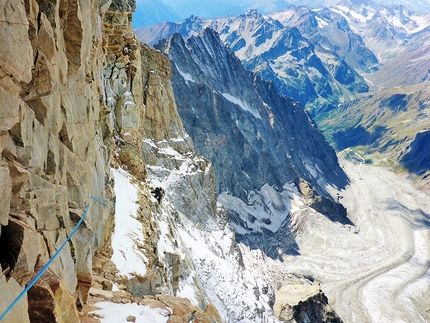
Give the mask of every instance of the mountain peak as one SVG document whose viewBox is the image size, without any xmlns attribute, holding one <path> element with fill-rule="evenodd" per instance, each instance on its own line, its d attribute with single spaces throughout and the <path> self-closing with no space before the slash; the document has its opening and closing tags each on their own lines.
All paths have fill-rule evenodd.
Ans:
<svg viewBox="0 0 430 323">
<path fill-rule="evenodd" d="M 247 17 L 254 17 L 258 18 L 262 17 L 262 14 L 256 9 L 251 9 L 249 10 L 245 13 L 246 18 Z"/>
<path fill-rule="evenodd" d="M 261 189 L 261 183 L 282 187 L 286 181 L 294 181 L 296 177 L 303 178 L 318 187 L 317 182 L 309 172 L 305 159 L 312 160 L 316 168 L 322 170 L 328 182 L 344 185 L 346 178 L 337 164 L 335 154 L 298 103 L 279 95 L 271 83 L 264 81 L 254 73 L 245 70 L 238 58 L 223 44 L 216 31 L 208 28 L 197 36 L 193 36 L 186 40 L 186 47 L 176 46 L 175 42 L 166 42 L 163 47 L 156 46 L 168 55 L 175 67 L 172 80 L 179 112 L 186 128 L 195 143 L 196 150 L 213 162 L 218 183 L 219 192 L 228 192 L 246 201 L 248 192 Z M 225 166 L 233 162 L 242 166 L 237 170 Z"/>
<path fill-rule="evenodd" d="M 190 16 L 182 21 L 185 23 L 193 23 L 204 20 L 200 17 L 196 15 L 190 15 Z"/>
</svg>

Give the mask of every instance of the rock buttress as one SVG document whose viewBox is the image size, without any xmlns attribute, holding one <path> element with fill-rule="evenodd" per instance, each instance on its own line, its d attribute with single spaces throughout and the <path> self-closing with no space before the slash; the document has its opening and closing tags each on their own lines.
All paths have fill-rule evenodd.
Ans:
<svg viewBox="0 0 430 323">
<path fill-rule="evenodd" d="M 36 273 L 52 256 L 70 233 L 91 202 L 90 210 L 83 224 L 40 280 L 7 316 L 5 322 L 53 321 L 58 322 L 75 322 L 79 321 L 77 308 L 85 302 L 92 279 L 92 257 L 94 253 L 110 254 L 110 237 L 113 225 L 111 208 L 90 200 L 91 195 L 104 200 L 108 206 L 113 204 L 112 181 L 109 168 L 112 145 L 112 128 L 109 111 L 103 98 L 102 65 L 105 59 L 102 24 L 111 1 L 46 0 L 5 0 L 0 5 L 0 140 L 0 184 L 2 188 L 0 212 L 0 231 L 1 259 L 0 288 L 1 292 L 0 312 L 3 312 Z M 47 301 L 36 306 L 41 295 Z"/>
</svg>

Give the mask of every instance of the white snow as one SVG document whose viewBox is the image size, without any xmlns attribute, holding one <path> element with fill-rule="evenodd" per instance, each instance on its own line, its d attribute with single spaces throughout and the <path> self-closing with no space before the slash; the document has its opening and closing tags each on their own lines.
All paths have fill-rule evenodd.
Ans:
<svg viewBox="0 0 430 323">
<path fill-rule="evenodd" d="M 159 224 L 160 234 L 160 238 L 158 244 L 158 251 L 160 258 L 163 258 L 165 252 L 169 252 L 174 253 L 175 251 L 170 240 L 168 239 L 169 235 L 170 237 L 168 224 L 165 221 L 161 220 L 157 223 Z"/>
<path fill-rule="evenodd" d="M 135 317 L 135 323 L 165 323 L 169 320 L 169 315 L 173 313 L 170 309 L 166 310 L 158 308 L 153 309 L 149 306 L 145 306 L 139 305 L 135 303 L 119 304 L 107 302 L 99 302 L 94 305 L 101 308 L 90 313 L 96 314 L 99 318 L 102 323 L 128 323 L 127 318 L 131 316 Z"/>
<path fill-rule="evenodd" d="M 319 17 L 316 17 L 316 19 L 318 23 L 319 28 L 324 28 L 328 26 L 328 25 L 327 21 Z"/>
<path fill-rule="evenodd" d="M 138 188 L 130 182 L 129 175 L 123 170 L 112 169 L 115 179 L 116 206 L 115 221 L 115 228 L 112 237 L 112 242 L 113 254 L 111 258 L 121 273 L 129 278 L 137 274 L 143 276 L 146 274 L 146 266 L 145 264 L 148 260 L 141 250 L 136 247 L 136 243 L 144 245 L 144 237 L 142 231 L 142 224 L 136 219 L 138 207 L 137 201 L 138 199 Z"/>
<path fill-rule="evenodd" d="M 191 74 L 189 73 L 183 72 L 183 71 L 179 69 L 179 67 L 175 64 L 176 67 L 181 76 L 182 76 L 187 83 L 190 82 L 195 82 Z"/>
<path fill-rule="evenodd" d="M 211 300 L 218 310 L 221 316 L 229 322 L 244 323 L 272 323 L 279 322 L 273 317 L 273 313 L 268 305 L 268 295 L 264 295 L 261 291 L 267 284 L 260 279 L 255 279 L 253 275 L 238 264 L 234 254 L 231 252 L 233 235 L 221 231 L 208 233 L 201 231 L 191 225 L 184 225 L 180 230 L 180 235 L 184 244 L 188 249 L 207 293 Z M 264 309 L 264 313 L 256 315 L 258 309 Z M 256 290 L 260 291 L 260 299 L 255 294 Z"/>
<path fill-rule="evenodd" d="M 261 232 L 264 230 L 269 230 L 273 232 L 277 232 L 284 222 L 288 219 L 291 214 L 299 209 L 298 206 L 303 204 L 295 187 L 293 184 L 286 183 L 282 191 L 278 192 L 275 188 L 266 184 L 262 187 L 260 191 L 254 191 L 250 192 L 247 204 L 238 198 L 230 195 L 224 192 L 219 195 L 218 200 L 227 209 L 231 212 L 238 215 L 243 222 L 244 226 L 231 223 L 237 233 L 242 234 Z"/>
<path fill-rule="evenodd" d="M 230 94 L 226 93 L 221 93 L 227 100 L 237 105 L 244 110 L 249 112 L 253 114 L 255 118 L 262 119 L 261 115 L 260 115 L 259 111 L 254 108 L 253 108 L 246 102 Z"/>
<path fill-rule="evenodd" d="M 185 284 L 181 282 L 179 288 L 179 289 L 176 294 L 176 296 L 189 299 L 193 305 L 197 307 L 199 304 L 195 291 L 192 285 L 190 284 Z"/>
</svg>

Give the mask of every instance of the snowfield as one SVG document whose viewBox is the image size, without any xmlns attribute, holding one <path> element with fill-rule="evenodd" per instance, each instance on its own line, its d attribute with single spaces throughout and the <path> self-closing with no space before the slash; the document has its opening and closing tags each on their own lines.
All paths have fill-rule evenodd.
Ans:
<svg viewBox="0 0 430 323">
<path fill-rule="evenodd" d="M 144 241 L 142 224 L 136 219 L 137 215 L 138 206 L 137 202 L 138 198 L 138 188 L 130 182 L 131 178 L 125 171 L 121 170 L 112 169 L 115 179 L 116 204 L 115 223 L 115 228 L 112 237 L 112 246 L 113 250 L 112 261 L 114 262 L 121 274 L 129 278 L 133 277 L 135 273 L 142 276 L 146 275 L 146 268 L 145 264 L 148 260 L 141 250 L 137 246 L 138 244 L 143 245 Z"/>
</svg>

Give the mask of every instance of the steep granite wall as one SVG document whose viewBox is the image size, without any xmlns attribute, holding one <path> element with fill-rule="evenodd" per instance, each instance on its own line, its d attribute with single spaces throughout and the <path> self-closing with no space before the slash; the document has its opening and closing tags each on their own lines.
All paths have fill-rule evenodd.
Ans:
<svg viewBox="0 0 430 323">
<path fill-rule="evenodd" d="M 2 270 L 0 274 L 0 312 L 4 310 L 22 290 L 39 269 L 45 264 L 69 235 L 89 203 L 90 208 L 83 224 L 48 270 L 6 318 L 5 322 L 51 321 L 64 322 L 75 322 L 79 321 L 77 308 L 86 301 L 92 278 L 92 255 L 98 252 L 109 255 L 112 224 L 112 211 L 113 197 L 110 163 L 112 144 L 110 113 L 103 98 L 102 67 L 106 58 L 104 50 L 106 40 L 102 32 L 102 22 L 112 1 L 39 0 L 35 1 L 7 0 L 0 3 L 0 141 L 0 183 L 1 187 L 0 220 L 0 258 Z M 90 199 L 91 195 L 104 200 L 105 206 Z"/>
</svg>

